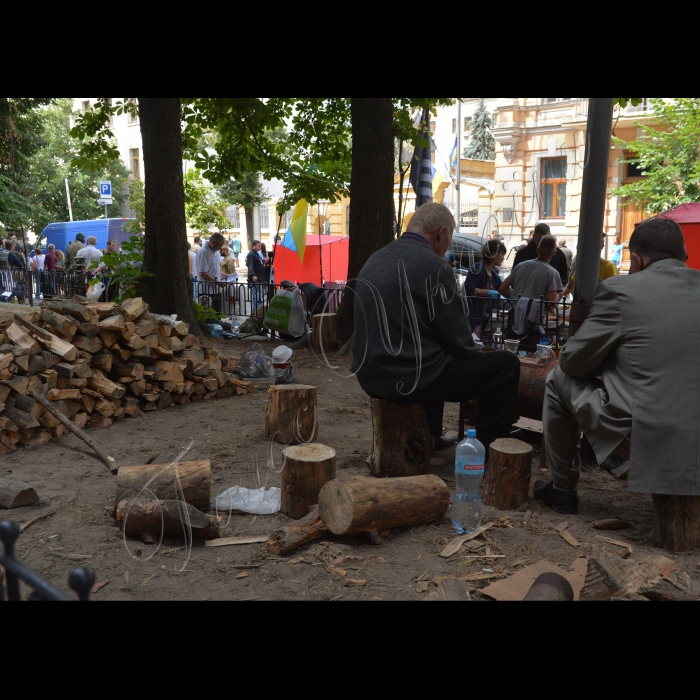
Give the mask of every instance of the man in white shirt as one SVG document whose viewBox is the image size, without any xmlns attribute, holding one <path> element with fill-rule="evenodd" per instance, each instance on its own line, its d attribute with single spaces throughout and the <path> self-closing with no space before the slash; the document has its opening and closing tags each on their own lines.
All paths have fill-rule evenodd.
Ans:
<svg viewBox="0 0 700 700">
<path fill-rule="evenodd" d="M 221 276 L 221 257 L 219 252 L 223 247 L 225 243 L 225 239 L 223 235 L 219 233 L 215 233 L 206 244 L 202 246 L 197 254 L 196 268 L 198 277 L 200 281 L 199 290 L 199 296 L 209 296 L 212 300 L 212 306 L 219 312 L 221 308 L 221 291 L 219 283 Z"/>
<path fill-rule="evenodd" d="M 97 240 L 94 236 L 87 239 L 87 246 L 80 251 L 76 258 L 82 258 L 83 262 L 83 271 L 88 272 L 94 275 L 98 273 L 104 266 L 102 263 L 103 253 L 96 248 Z M 93 269 L 93 263 L 97 263 L 97 268 Z"/>
</svg>

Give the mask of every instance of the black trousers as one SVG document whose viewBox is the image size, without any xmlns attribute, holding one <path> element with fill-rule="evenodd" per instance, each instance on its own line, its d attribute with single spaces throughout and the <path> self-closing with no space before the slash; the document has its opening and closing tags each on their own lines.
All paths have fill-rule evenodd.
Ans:
<svg viewBox="0 0 700 700">
<path fill-rule="evenodd" d="M 443 433 L 444 408 L 445 402 L 458 403 L 479 399 L 479 413 L 476 427 L 479 440 L 487 447 L 496 440 L 510 435 L 515 414 L 520 373 L 520 359 L 509 352 L 495 352 L 483 353 L 471 358 L 454 358 L 438 381 L 408 397 L 373 397 L 405 404 L 421 404 L 425 406 L 431 435 L 441 437 Z"/>
</svg>

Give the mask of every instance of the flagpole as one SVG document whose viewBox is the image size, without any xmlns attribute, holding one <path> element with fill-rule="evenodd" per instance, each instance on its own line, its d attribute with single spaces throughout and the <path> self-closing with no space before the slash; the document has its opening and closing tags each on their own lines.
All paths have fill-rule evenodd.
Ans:
<svg viewBox="0 0 700 700">
<path fill-rule="evenodd" d="M 461 233 L 461 164 L 462 142 L 462 102 L 461 98 L 458 98 L 457 117 L 457 157 L 456 180 L 456 213 L 457 231 Z"/>
</svg>

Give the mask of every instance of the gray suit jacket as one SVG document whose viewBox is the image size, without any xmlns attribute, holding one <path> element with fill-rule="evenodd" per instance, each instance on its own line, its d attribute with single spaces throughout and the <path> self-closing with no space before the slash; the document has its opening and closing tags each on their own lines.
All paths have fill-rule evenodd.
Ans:
<svg viewBox="0 0 700 700">
<path fill-rule="evenodd" d="M 604 407 L 624 425 L 624 416 L 631 416 L 632 432 L 630 491 L 663 495 L 700 496 L 700 341 L 700 273 L 675 260 L 666 260 L 655 264 L 639 274 L 611 279 L 599 285 L 589 317 L 575 337 L 570 340 L 561 355 L 561 368 L 567 375 L 583 379 L 602 376 L 609 403 Z"/>
<path fill-rule="evenodd" d="M 435 254 L 428 244 L 404 237 L 372 255 L 357 280 L 355 300 L 355 331 L 353 349 L 353 367 L 364 390 L 370 395 L 388 399 L 401 399 L 429 386 L 444 372 L 453 357 L 468 357 L 478 354 L 469 324 L 467 307 L 459 293 L 454 272 L 447 262 Z"/>
</svg>

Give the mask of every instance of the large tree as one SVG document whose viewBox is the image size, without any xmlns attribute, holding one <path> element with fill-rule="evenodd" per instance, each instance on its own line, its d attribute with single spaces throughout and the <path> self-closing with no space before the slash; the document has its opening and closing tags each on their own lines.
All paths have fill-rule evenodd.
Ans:
<svg viewBox="0 0 700 700">
<path fill-rule="evenodd" d="M 478 106 L 471 123 L 471 142 L 464 154 L 466 158 L 488 161 L 496 159 L 496 142 L 491 132 L 493 128 L 493 121 L 486 107 L 485 99 L 481 98 Z"/>
</svg>

